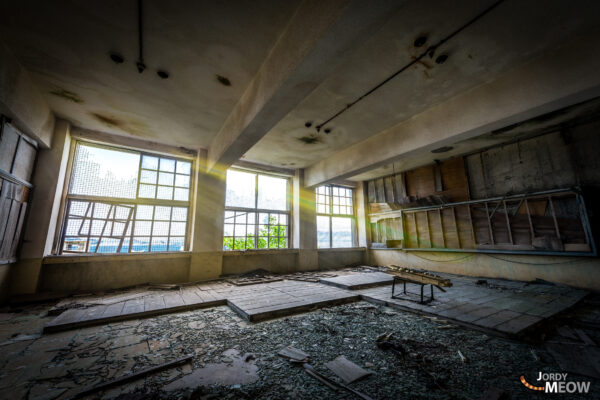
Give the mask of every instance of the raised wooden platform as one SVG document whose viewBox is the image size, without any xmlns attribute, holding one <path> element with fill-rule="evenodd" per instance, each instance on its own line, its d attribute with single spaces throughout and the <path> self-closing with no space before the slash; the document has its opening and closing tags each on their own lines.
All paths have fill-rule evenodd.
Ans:
<svg viewBox="0 0 600 400">
<path fill-rule="evenodd" d="M 393 276 L 382 272 L 371 272 L 367 273 L 362 273 L 346 275 L 330 278 L 324 278 L 320 279 L 321 283 L 349 290 L 356 290 L 385 285 L 391 285 L 393 280 Z"/>
<path fill-rule="evenodd" d="M 408 297 L 391 298 L 391 286 L 392 276 L 378 272 L 348 274 L 333 278 L 323 278 L 321 283 L 288 280 L 245 286 L 235 286 L 229 283 L 217 282 L 188 286 L 168 291 L 138 290 L 109 295 L 75 299 L 81 307 L 67 310 L 46 325 L 43 332 L 53 332 L 118 321 L 141 318 L 226 304 L 246 320 L 254 322 L 295 314 L 317 308 L 361 300 L 436 317 L 450 322 L 502 336 L 513 336 L 521 333 L 547 318 L 569 308 L 585 296 L 588 292 L 563 286 L 488 279 L 486 284 L 477 284 L 477 278 L 445 274 L 440 275 L 451 280 L 453 284 L 445 293 L 435 290 L 435 301 L 424 305 L 410 300 L 418 299 L 418 285 L 407 284 Z"/>
<path fill-rule="evenodd" d="M 295 281 L 280 281 L 262 284 L 238 286 L 226 283 L 215 283 L 185 287 L 175 291 L 151 291 L 139 292 L 134 295 L 118 295 L 112 303 L 100 297 L 97 302 L 103 304 L 95 305 L 94 299 L 85 299 L 92 306 L 81 308 L 75 308 L 65 311 L 47 324 L 44 328 L 44 332 L 55 332 L 118 321 L 128 320 L 222 305 L 228 305 L 244 319 L 254 322 L 298 313 L 320 307 L 329 306 L 360 300 L 360 295 L 343 290 L 315 283 Z M 119 296 L 128 300 L 119 301 Z"/>
<path fill-rule="evenodd" d="M 321 307 L 336 305 L 360 300 L 360 295 L 332 287 L 328 287 L 317 283 L 293 281 L 282 281 L 264 284 L 254 285 L 247 290 L 230 293 L 227 304 L 242 317 L 253 322 L 294 314 Z"/>
<path fill-rule="evenodd" d="M 80 299 L 83 304 L 92 304 L 91 307 L 75 308 L 65 311 L 44 326 L 44 332 L 54 332 L 118 321 L 149 317 L 163 314 L 217 306 L 226 304 L 225 285 L 219 283 L 205 286 L 197 285 L 186 287 L 176 291 L 153 291 L 138 292 L 132 295 L 113 296 L 115 300 L 100 298 L 95 302 L 93 298 Z M 119 302 L 119 297 L 127 299 Z"/>
<path fill-rule="evenodd" d="M 435 301 L 425 305 L 417 303 L 419 286 L 407 284 L 408 295 L 404 298 L 391 299 L 391 287 L 383 287 L 361 290 L 360 294 L 364 300 L 398 309 L 437 317 L 453 323 L 500 336 L 515 336 L 532 327 L 547 318 L 571 307 L 585 296 L 588 292 L 563 286 L 556 286 L 544 284 L 529 284 L 522 282 L 488 279 L 486 284 L 477 284 L 478 279 L 447 274 L 439 274 L 452 280 L 453 287 L 445 288 L 446 293 L 435 290 Z"/>
</svg>

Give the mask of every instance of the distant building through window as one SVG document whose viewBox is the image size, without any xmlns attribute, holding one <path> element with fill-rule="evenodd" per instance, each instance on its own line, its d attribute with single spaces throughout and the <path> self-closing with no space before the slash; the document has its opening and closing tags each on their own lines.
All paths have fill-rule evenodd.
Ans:
<svg viewBox="0 0 600 400">
<path fill-rule="evenodd" d="M 318 248 L 334 248 L 353 247 L 355 244 L 355 239 L 353 193 L 353 189 L 332 185 L 326 185 L 315 188 L 316 196 L 317 220 L 317 242 Z"/>
<path fill-rule="evenodd" d="M 268 249 L 289 248 L 290 226 L 289 179 L 271 175 L 234 169 L 228 169 L 227 174 L 223 245 L 223 250 Z"/>
<path fill-rule="evenodd" d="M 60 247 L 60 253 L 122 253 L 183 251 L 188 248 L 189 203 L 192 165 L 190 161 L 164 156 L 77 141 L 75 150 L 65 208 Z"/>
</svg>

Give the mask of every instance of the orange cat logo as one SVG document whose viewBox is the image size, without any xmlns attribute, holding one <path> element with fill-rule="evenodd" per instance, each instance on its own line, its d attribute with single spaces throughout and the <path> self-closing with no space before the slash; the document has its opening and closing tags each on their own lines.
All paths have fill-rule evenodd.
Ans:
<svg viewBox="0 0 600 400">
<path fill-rule="evenodd" d="M 523 375 L 520 378 L 521 381 L 523 385 L 527 387 L 529 389 L 539 391 L 544 391 L 545 389 L 545 387 L 535 386 L 528 383 L 525 379 Z"/>
</svg>

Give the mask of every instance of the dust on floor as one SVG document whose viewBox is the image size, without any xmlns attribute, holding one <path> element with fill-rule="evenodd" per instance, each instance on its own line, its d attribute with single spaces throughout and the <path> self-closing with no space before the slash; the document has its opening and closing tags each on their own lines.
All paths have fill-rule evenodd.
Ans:
<svg viewBox="0 0 600 400">
<path fill-rule="evenodd" d="M 86 387 L 190 354 L 194 356 L 192 362 L 138 379 L 86 397 L 107 399 L 130 398 L 251 399 L 338 399 L 353 398 L 345 392 L 336 392 L 306 374 L 302 369 L 277 356 L 278 350 L 290 344 L 311 355 L 311 363 L 318 372 L 336 379 L 324 364 L 342 355 L 373 374 L 350 385 L 375 399 L 477 399 L 489 387 L 501 388 L 513 399 L 527 398 L 533 394 L 518 379 L 523 375 L 533 382 L 540 372 L 557 372 L 561 369 L 544 347 L 488 336 L 479 332 L 458 327 L 439 319 L 425 317 L 363 302 L 358 302 L 256 324 L 245 322 L 226 306 L 165 315 L 141 320 L 134 320 L 40 336 L 43 325 L 51 318 L 45 315 L 50 306 L 25 307 L 21 312 L 0 314 L 0 350 L 3 354 L 0 367 L 0 399 L 67 399 Z M 393 332 L 408 353 L 403 357 L 378 349 L 375 338 L 385 332 Z M 569 374 L 576 380 L 591 380 L 591 392 L 598 394 L 600 380 Z M 462 363 L 459 350 L 469 361 Z"/>
</svg>

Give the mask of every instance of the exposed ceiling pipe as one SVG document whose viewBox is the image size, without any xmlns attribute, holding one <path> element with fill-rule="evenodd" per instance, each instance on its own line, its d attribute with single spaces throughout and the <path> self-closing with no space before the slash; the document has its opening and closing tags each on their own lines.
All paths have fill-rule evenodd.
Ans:
<svg viewBox="0 0 600 400">
<path fill-rule="evenodd" d="M 353 106 L 380 88 L 428 55 L 432 58 L 438 48 L 445 43 L 490 12 L 506 0 L 498 0 L 466 23 L 450 34 L 443 38 L 435 44 L 429 47 L 416 58 L 411 61 L 372 88 L 352 102 L 348 104 L 343 108 L 330 117 L 321 124 L 316 125 L 317 132 L 320 132 L 321 128 L 348 110 Z M 436 59 L 436 63 L 440 64 L 446 61 L 448 55 L 441 55 Z"/>
<path fill-rule="evenodd" d="M 143 7 L 142 0 L 138 0 L 138 34 L 139 56 L 136 65 L 139 73 L 141 73 L 145 70 L 146 66 L 143 59 Z"/>
</svg>

